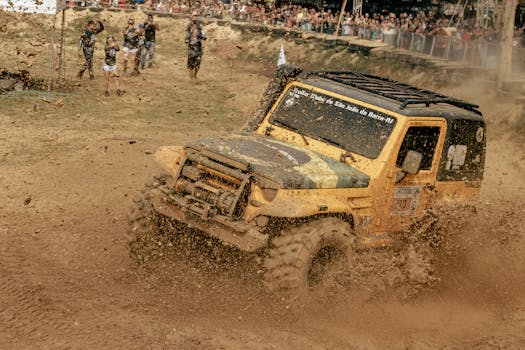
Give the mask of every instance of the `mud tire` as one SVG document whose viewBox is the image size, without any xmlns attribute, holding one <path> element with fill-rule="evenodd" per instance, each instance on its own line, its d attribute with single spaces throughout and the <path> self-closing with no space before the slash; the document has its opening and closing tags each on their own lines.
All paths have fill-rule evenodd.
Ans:
<svg viewBox="0 0 525 350">
<path fill-rule="evenodd" d="M 336 252 L 340 262 L 336 265 L 347 267 L 351 257 L 354 253 L 354 237 L 349 224 L 337 218 L 324 218 L 285 230 L 281 235 L 274 238 L 271 246 L 268 250 L 264 265 L 265 272 L 264 281 L 265 286 L 269 291 L 274 292 L 288 300 L 303 300 L 314 288 L 323 283 L 324 276 L 318 276 L 312 280 L 312 269 L 319 254 L 323 252 Z M 321 274 L 327 274 L 330 270 L 326 270 Z"/>
<path fill-rule="evenodd" d="M 164 184 L 167 176 L 156 177 L 152 182 L 146 184 L 143 190 L 134 198 L 133 203 L 128 219 L 128 229 L 125 234 L 125 238 L 128 243 L 129 252 L 130 256 L 134 262 L 140 265 L 145 263 L 152 258 L 163 254 L 162 247 L 168 243 L 168 238 L 166 234 L 166 218 L 154 211 L 151 201 L 151 193 L 157 190 L 160 185 Z"/>
</svg>

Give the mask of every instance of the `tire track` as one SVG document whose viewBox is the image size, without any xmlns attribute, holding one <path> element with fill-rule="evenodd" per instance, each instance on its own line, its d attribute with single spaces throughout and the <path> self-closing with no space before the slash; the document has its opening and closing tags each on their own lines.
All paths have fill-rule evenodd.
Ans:
<svg viewBox="0 0 525 350">
<path fill-rule="evenodd" d="M 80 342 L 83 348 L 99 348 L 100 342 L 95 338 L 91 338 L 87 335 L 93 329 L 79 328 L 70 310 L 74 310 L 68 299 L 61 298 L 57 301 L 51 292 L 55 286 L 46 282 L 40 283 L 38 279 L 34 279 L 30 276 L 41 269 L 30 265 L 35 262 L 30 259 L 25 251 L 21 250 L 18 242 L 12 238 L 11 232 L 5 229 L 0 231 L 0 242 L 7 243 L 0 246 L 0 348 L 26 348 L 77 349 Z M 60 280 L 63 272 L 48 268 L 46 273 L 50 273 L 53 280 L 60 285 Z M 46 251 L 45 244 L 40 243 L 39 251 Z"/>
<path fill-rule="evenodd" d="M 7 274 L 5 270 L 0 274 L 0 323 L 4 332 L 14 331 L 17 335 L 21 335 L 30 340 L 34 340 L 41 339 L 44 332 L 54 334 L 58 333 L 68 334 L 73 333 L 74 329 L 66 321 L 59 319 L 58 315 L 54 314 L 52 309 L 45 303 L 40 291 L 36 288 L 26 284 L 14 277 Z"/>
<path fill-rule="evenodd" d="M 0 250 L 0 338 L 9 339 L 20 339 L 25 343 L 40 344 L 52 337 L 68 335 L 68 337 L 77 335 L 79 331 L 74 328 L 73 323 L 64 318 L 61 308 L 54 307 L 43 286 L 30 281 L 21 276 L 27 276 L 27 271 L 30 267 L 25 261 L 23 252 L 18 252 L 17 243 L 5 238 L 6 244 Z M 0 236 L 8 239 L 8 230 L 4 229 Z"/>
</svg>

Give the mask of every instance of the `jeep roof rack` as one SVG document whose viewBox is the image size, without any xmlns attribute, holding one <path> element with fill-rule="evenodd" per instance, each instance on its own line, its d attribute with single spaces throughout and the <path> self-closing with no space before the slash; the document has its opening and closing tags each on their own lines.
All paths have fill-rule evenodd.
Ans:
<svg viewBox="0 0 525 350">
<path fill-rule="evenodd" d="M 480 111 L 476 109 L 480 106 L 457 99 L 452 98 L 432 91 L 423 89 L 407 84 L 385 78 L 353 71 L 311 71 L 306 74 L 306 77 L 313 75 L 351 86 L 358 89 L 362 90 L 401 102 L 400 107 L 402 109 L 409 105 L 416 104 L 423 104 L 428 108 L 430 104 L 445 103 L 482 115 Z"/>
</svg>

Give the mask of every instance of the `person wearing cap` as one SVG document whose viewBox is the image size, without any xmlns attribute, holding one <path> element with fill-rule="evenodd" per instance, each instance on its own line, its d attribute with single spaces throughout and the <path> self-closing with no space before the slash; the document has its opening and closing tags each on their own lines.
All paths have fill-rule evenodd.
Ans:
<svg viewBox="0 0 525 350">
<path fill-rule="evenodd" d="M 119 83 L 119 77 L 117 69 L 116 60 L 117 51 L 120 50 L 119 46 L 113 36 L 108 36 L 106 40 L 104 65 L 103 68 L 105 80 L 105 96 L 109 96 L 109 83 L 112 78 L 115 82 L 116 88 L 116 92 L 118 96 L 122 96 L 123 92 L 120 88 Z"/>
<path fill-rule="evenodd" d="M 138 67 L 136 63 L 136 56 L 138 49 L 140 37 L 140 30 L 134 25 L 134 21 L 131 17 L 128 21 L 127 28 L 124 30 L 123 35 L 124 40 L 123 47 L 124 56 L 123 63 L 123 69 L 126 73 L 128 66 L 128 60 L 132 60 L 131 61 L 133 65 L 133 70 L 132 74 L 138 74 Z"/>
<path fill-rule="evenodd" d="M 144 24 L 144 45 L 142 49 L 141 60 L 141 68 L 144 69 L 146 62 L 146 58 L 148 61 L 147 68 L 152 68 L 155 50 L 156 31 L 159 31 L 159 26 L 153 22 L 153 15 L 149 14 L 145 23 Z"/>
<path fill-rule="evenodd" d="M 197 74 L 200 68 L 200 65 L 203 52 L 202 51 L 202 45 L 201 41 L 207 39 L 206 35 L 201 29 L 197 20 L 194 20 L 191 25 L 191 29 L 187 33 L 185 40 L 185 42 L 188 46 L 188 54 L 187 67 L 189 71 L 190 80 L 197 80 Z"/>
</svg>

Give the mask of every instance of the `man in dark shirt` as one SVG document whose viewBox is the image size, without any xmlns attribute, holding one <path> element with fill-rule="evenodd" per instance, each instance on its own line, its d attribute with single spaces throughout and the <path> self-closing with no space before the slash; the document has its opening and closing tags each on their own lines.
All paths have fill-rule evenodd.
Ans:
<svg viewBox="0 0 525 350">
<path fill-rule="evenodd" d="M 146 62 L 146 57 L 148 60 L 148 68 L 152 68 L 155 50 L 156 32 L 159 30 L 159 26 L 153 22 L 153 15 L 149 13 L 147 20 L 144 24 L 144 41 L 145 39 L 144 45 L 142 49 L 141 62 L 141 68 L 144 69 Z"/>
<path fill-rule="evenodd" d="M 77 77 L 82 78 L 84 71 L 87 69 L 89 73 L 91 81 L 94 79 L 93 66 L 93 58 L 96 39 L 95 35 L 103 31 L 104 27 L 101 22 L 95 22 L 93 19 L 88 20 L 86 28 L 82 32 L 79 42 L 78 47 L 78 53 L 79 57 L 84 57 L 84 62 L 79 72 Z"/>
</svg>

